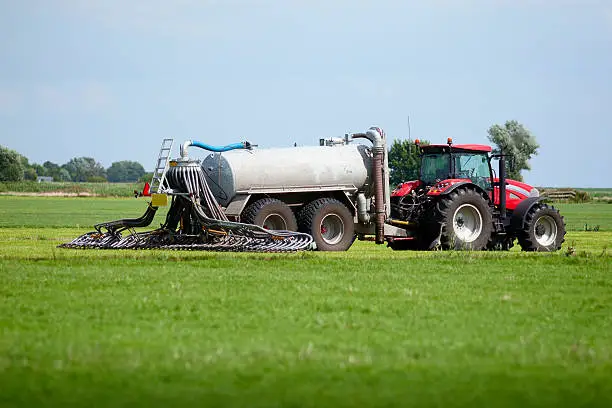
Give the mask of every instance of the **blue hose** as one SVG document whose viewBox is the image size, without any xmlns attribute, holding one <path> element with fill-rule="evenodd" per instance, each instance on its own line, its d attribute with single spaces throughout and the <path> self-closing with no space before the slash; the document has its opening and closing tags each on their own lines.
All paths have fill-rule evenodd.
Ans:
<svg viewBox="0 0 612 408">
<path fill-rule="evenodd" d="M 224 152 L 237 149 L 246 149 L 250 148 L 250 142 L 243 142 L 235 143 L 224 146 L 213 146 L 196 141 L 192 141 L 191 146 L 199 147 L 200 148 L 214 152 Z"/>
</svg>

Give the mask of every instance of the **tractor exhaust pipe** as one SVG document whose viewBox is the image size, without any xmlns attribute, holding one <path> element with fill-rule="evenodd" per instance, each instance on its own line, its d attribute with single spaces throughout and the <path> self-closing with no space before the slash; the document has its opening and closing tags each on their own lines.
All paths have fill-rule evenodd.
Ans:
<svg viewBox="0 0 612 408">
<path fill-rule="evenodd" d="M 500 151 L 499 170 L 499 183 L 500 205 L 500 216 L 502 220 L 506 218 L 507 213 L 506 202 L 506 171 L 505 156 L 503 150 Z"/>
<path fill-rule="evenodd" d="M 372 152 L 373 150 L 372 170 L 375 198 L 375 226 L 376 235 L 375 240 L 376 244 L 382 244 L 385 242 L 384 237 L 384 225 L 387 213 L 385 209 L 390 207 L 387 203 L 390 199 L 387 184 L 388 172 L 386 169 L 386 146 L 384 133 L 381 128 L 372 127 L 365 133 L 352 134 L 352 138 L 365 138 L 371 141 L 373 145 Z"/>
<path fill-rule="evenodd" d="M 376 244 L 384 244 L 384 225 L 385 217 L 384 188 L 383 181 L 384 149 L 378 148 L 374 148 L 373 167 L 373 174 L 375 189 L 375 208 L 376 230 Z"/>
</svg>

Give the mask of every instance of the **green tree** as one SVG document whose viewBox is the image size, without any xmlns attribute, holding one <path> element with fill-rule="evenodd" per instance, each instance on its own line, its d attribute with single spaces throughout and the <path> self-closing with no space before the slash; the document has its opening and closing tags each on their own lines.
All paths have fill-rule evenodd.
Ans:
<svg viewBox="0 0 612 408">
<path fill-rule="evenodd" d="M 46 170 L 42 165 L 35 163 L 31 165 L 31 168 L 35 170 L 37 176 L 47 176 L 46 171 Z"/>
<path fill-rule="evenodd" d="M 54 181 L 66 181 L 61 179 L 60 175 L 61 167 L 57 164 L 49 161 L 45 161 L 42 166 L 44 170 L 44 176 L 46 176 L 53 177 Z M 68 177 L 69 179 L 69 174 Z"/>
<path fill-rule="evenodd" d="M 496 124 L 490 127 L 488 131 L 488 139 L 497 146 L 493 153 L 504 152 L 508 157 L 506 161 L 507 174 L 508 178 L 520 181 L 524 181 L 520 171 L 531 169 L 529 162 L 532 156 L 537 155 L 537 149 L 540 147 L 532 133 L 516 120 L 506 122 L 503 126 Z"/>
<path fill-rule="evenodd" d="M 390 171 L 390 184 L 393 187 L 403 182 L 418 179 L 420 175 L 420 159 L 418 149 L 414 144 L 414 142 L 407 140 L 394 140 L 389 152 L 388 158 Z M 421 144 L 429 144 L 429 141 L 421 141 Z"/>
<path fill-rule="evenodd" d="M 24 173 L 24 179 L 30 181 L 36 181 L 38 176 L 34 167 L 29 166 L 25 168 Z"/>
<path fill-rule="evenodd" d="M 36 164 L 31 165 L 28 158 L 20 154 L 19 155 L 19 160 L 21 161 L 24 171 L 24 179 L 30 181 L 34 181 L 36 180 L 38 175 L 36 169 Z"/>
<path fill-rule="evenodd" d="M 78 182 L 84 182 L 95 178 L 97 181 L 101 178 L 106 178 L 106 171 L 102 165 L 94 159 L 90 157 L 79 157 L 71 159 L 68 163 L 61 166 L 69 173 L 72 180 Z"/>
<path fill-rule="evenodd" d="M 60 168 L 57 177 L 57 179 L 55 175 L 53 175 L 55 181 L 72 181 L 72 179 L 70 173 L 64 168 Z"/>
<path fill-rule="evenodd" d="M 107 169 L 107 175 L 108 181 L 113 182 L 135 182 L 139 180 L 145 173 L 143 166 L 139 163 L 134 161 L 121 161 L 115 162 Z"/>
<path fill-rule="evenodd" d="M 139 179 L 138 182 L 151 182 L 153 176 L 153 172 L 146 172 L 148 173 L 144 173 Z"/>
<path fill-rule="evenodd" d="M 0 145 L 0 181 L 20 181 L 24 179 L 24 171 L 25 169 L 22 162 L 22 156 L 15 151 Z"/>
</svg>

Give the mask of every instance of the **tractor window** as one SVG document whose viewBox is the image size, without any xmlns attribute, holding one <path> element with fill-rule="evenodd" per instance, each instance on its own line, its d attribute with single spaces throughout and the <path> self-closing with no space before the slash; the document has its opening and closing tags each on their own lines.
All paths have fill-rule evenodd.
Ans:
<svg viewBox="0 0 612 408">
<path fill-rule="evenodd" d="M 446 152 L 439 154 L 427 154 L 422 157 L 421 170 L 421 179 L 425 185 L 434 185 L 437 180 L 444 180 L 449 178 L 450 169 L 449 156 Z"/>
<path fill-rule="evenodd" d="M 491 179 L 490 170 L 486 154 L 464 153 L 454 153 L 455 176 L 458 178 L 467 178 L 473 180 L 471 181 L 486 190 L 491 189 Z"/>
</svg>

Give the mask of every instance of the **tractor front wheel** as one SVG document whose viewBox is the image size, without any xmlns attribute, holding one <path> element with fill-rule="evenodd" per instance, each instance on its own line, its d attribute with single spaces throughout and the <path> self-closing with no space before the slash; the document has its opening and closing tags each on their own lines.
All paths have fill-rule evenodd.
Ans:
<svg viewBox="0 0 612 408">
<path fill-rule="evenodd" d="M 431 243 L 429 248 L 453 249 L 462 250 L 481 250 L 485 248 L 491 237 L 493 224 L 491 211 L 488 203 L 482 195 L 473 189 L 467 188 L 460 188 L 445 196 L 441 197 L 434 207 L 434 213 L 432 217 L 432 222 L 427 225 L 427 234 Z"/>
<path fill-rule="evenodd" d="M 566 232 L 564 219 L 560 214 L 558 210 L 543 203 L 537 203 L 526 213 L 523 222 L 523 230 L 519 231 L 518 238 L 519 243 L 523 251 L 555 251 L 560 249 Z"/>
</svg>

